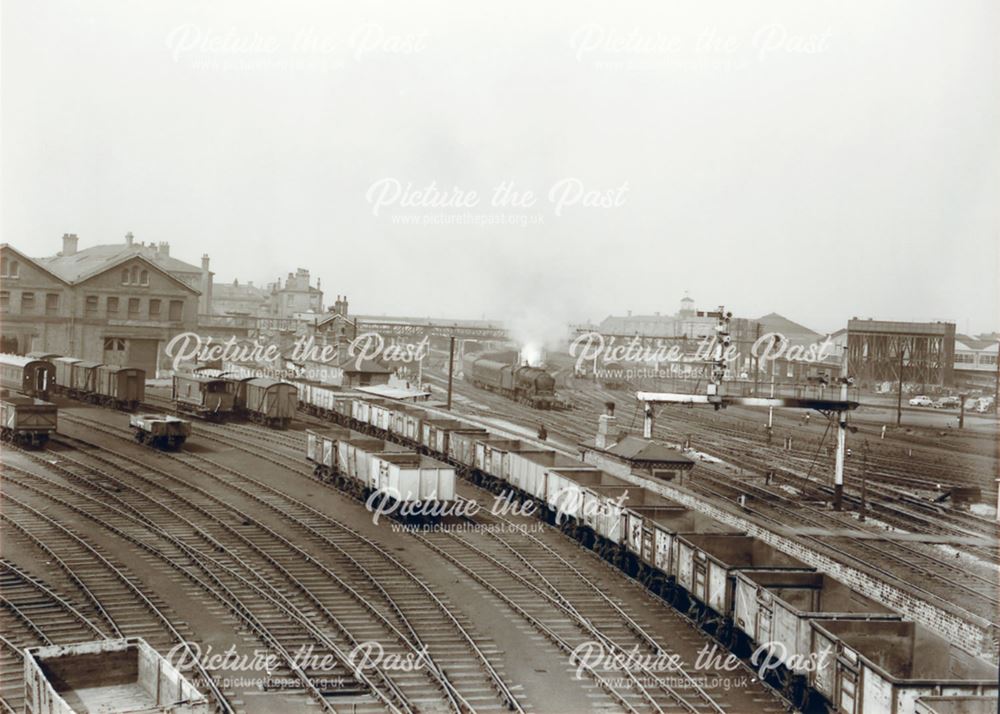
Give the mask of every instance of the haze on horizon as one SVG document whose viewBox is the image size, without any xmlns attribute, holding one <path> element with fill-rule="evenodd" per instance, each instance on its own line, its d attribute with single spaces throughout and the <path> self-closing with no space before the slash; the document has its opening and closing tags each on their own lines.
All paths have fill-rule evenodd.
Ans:
<svg viewBox="0 0 1000 714">
<path fill-rule="evenodd" d="M 701 308 L 723 304 L 742 317 L 776 312 L 818 330 L 836 330 L 851 317 L 956 321 L 960 333 L 1000 330 L 1000 50 L 995 42 L 1000 6 L 990 0 L 952 4 L 918 0 L 823 2 L 722 2 L 468 3 L 387 1 L 375 4 L 200 2 L 139 3 L 8 0 L 0 8 L 2 118 L 0 239 L 36 257 L 58 252 L 62 233 L 77 232 L 81 246 L 121 241 L 128 230 L 144 242 L 170 241 L 172 255 L 194 263 L 207 251 L 218 281 L 269 281 L 304 266 L 321 279 L 326 295 L 347 294 L 356 313 L 510 318 L 554 324 L 626 313 L 672 313 L 687 290 Z M 437 202 L 478 195 L 473 207 L 374 206 L 383 186 L 437 186 Z M 437 215 L 526 216 L 530 225 L 423 225 Z M 499 186 L 507 185 L 506 206 L 490 205 Z M 517 205 L 529 189 L 535 203 Z"/>
</svg>

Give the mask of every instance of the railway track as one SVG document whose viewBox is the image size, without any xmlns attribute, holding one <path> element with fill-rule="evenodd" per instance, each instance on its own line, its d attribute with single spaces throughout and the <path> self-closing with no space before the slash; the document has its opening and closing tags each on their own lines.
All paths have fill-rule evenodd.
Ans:
<svg viewBox="0 0 1000 714">
<path fill-rule="evenodd" d="M 464 533 L 459 537 L 447 529 L 413 533 L 415 537 L 490 591 L 569 655 L 582 644 L 593 642 L 624 659 L 633 649 L 655 660 L 665 660 L 677 654 L 667 650 L 577 567 L 541 540 L 523 531 L 524 526 L 502 518 L 492 518 L 493 523 L 509 526 L 504 532 L 514 534 L 515 544 L 491 531 Z M 726 711 L 682 666 L 661 672 L 638 666 L 635 671 L 621 670 L 614 674 L 590 669 L 588 673 L 615 702 L 627 711 L 657 711 L 721 712 Z M 304 438 L 288 433 L 279 440 L 299 459 L 304 447 Z M 690 650 L 705 644 L 705 636 L 691 629 L 683 639 Z M 551 609 L 560 610 L 566 618 L 560 629 L 551 624 Z M 483 560 L 494 567 L 492 577 L 483 577 Z M 242 427 L 228 424 L 221 428 L 227 431 L 246 432 Z M 681 626 L 684 622 L 671 611 L 663 611 Z M 485 542 L 479 545 L 474 544 L 484 532 Z M 525 570 L 533 577 L 525 578 Z"/>
<path fill-rule="evenodd" d="M 682 669 L 669 672 L 637 672 L 628 677 L 595 677 L 596 681 L 604 686 L 618 705 L 629 711 L 631 706 L 646 711 L 725 711 L 717 708 L 712 697 L 691 676 Z M 301 460 L 304 447 L 304 434 L 293 432 L 269 432 L 266 439 L 257 439 L 258 430 L 251 426 L 228 424 L 197 424 L 195 431 L 197 436 L 229 447 L 233 446 L 233 434 L 248 438 L 237 447 L 288 469 L 288 459 Z M 608 610 L 619 609 L 617 627 L 628 629 L 633 637 L 639 637 L 631 643 L 637 646 L 642 642 L 647 655 L 665 657 L 664 649 L 613 602 L 589 584 L 583 594 L 600 603 Z M 547 553 L 550 567 L 548 588 L 557 580 L 552 569 L 573 568 L 575 585 L 589 582 L 583 573 L 538 539 L 531 547 Z M 705 635 L 692 628 L 686 628 L 683 638 L 690 651 L 695 651 L 706 642 Z M 576 641 L 577 645 L 586 634 L 600 638 L 603 645 L 613 649 L 612 640 L 600 632 L 584 631 L 577 633 L 577 639 L 562 642 Z M 687 623 L 670 610 L 664 610 L 679 625 Z M 462 573 L 475 580 L 478 572 L 473 568 Z M 311 472 L 290 468 L 313 481 Z M 507 544 L 503 550 L 511 556 L 517 551 Z M 436 543 L 424 542 L 428 547 L 441 553 Z M 502 572 L 495 575 L 500 581 L 511 574 Z M 566 594 L 562 594 L 557 598 L 560 603 L 566 602 Z M 624 699 L 613 697 L 614 691 L 620 691 Z M 280 444 L 281 452 L 271 447 L 272 443 Z M 584 616 L 584 622 L 591 622 L 591 616 Z M 508 566 L 516 571 L 517 563 Z M 511 602 L 517 602 L 516 596 L 511 596 Z M 682 681 L 670 684 L 670 679 Z M 452 544 L 463 540 L 451 539 Z M 424 536 L 416 535 L 421 541 Z"/>
<path fill-rule="evenodd" d="M 931 498 L 940 494 L 940 490 L 930 487 L 925 480 L 920 482 L 929 497 L 919 498 L 909 491 L 880 483 L 878 473 L 869 473 L 865 479 L 869 497 L 865 506 L 891 525 L 910 531 L 920 525 L 926 533 L 961 536 L 978 535 L 994 541 L 1000 539 L 1000 528 L 996 522 L 967 512 L 946 509 Z M 828 498 L 833 493 L 825 478 L 813 475 L 833 469 L 826 464 L 816 469 L 815 453 L 791 452 L 705 431 L 698 433 L 698 445 L 703 451 L 762 474 L 769 473 L 779 481 L 789 484 L 807 493 L 812 492 Z M 846 493 L 848 504 L 859 508 L 862 477 L 859 464 L 855 463 L 845 474 L 845 483 L 855 491 Z M 684 431 L 671 424 L 659 424 L 656 430 L 681 443 L 691 436 L 691 430 Z M 1000 554 L 993 546 L 970 547 L 970 551 L 985 561 L 1000 564 Z"/>
<path fill-rule="evenodd" d="M 868 471 L 872 479 L 920 490 L 940 491 L 939 486 L 953 487 L 974 485 L 982 488 L 987 497 L 995 501 L 997 487 L 988 474 L 995 470 L 997 456 L 985 457 L 959 452 L 939 446 L 912 442 L 908 438 L 904 444 L 897 443 L 901 436 L 893 434 L 888 441 L 881 441 L 878 431 L 866 431 L 862 425 L 860 438 L 869 439 L 872 447 L 868 456 Z M 816 426 L 780 424 L 769 443 L 766 425 L 747 420 L 761 418 L 763 413 L 745 408 L 732 408 L 718 412 L 678 407 L 661 407 L 687 429 L 697 433 L 729 438 L 742 443 L 749 449 L 765 448 L 771 443 L 782 443 L 784 435 L 792 438 L 793 450 L 783 452 L 811 458 L 825 446 L 831 446 L 831 439 L 818 434 Z M 634 392 L 611 391 L 595 385 L 574 389 L 574 395 L 592 406 L 594 399 L 605 401 L 633 397 Z"/>
<path fill-rule="evenodd" d="M 267 563 L 254 564 L 263 574 L 278 569 L 285 580 L 292 579 L 312 586 L 304 589 L 323 602 L 332 601 L 333 595 L 322 590 L 320 572 L 293 573 L 299 568 L 318 569 L 321 564 L 308 553 L 337 553 L 336 561 L 322 567 L 325 579 L 336 579 L 335 573 L 356 572 L 364 583 L 339 584 L 354 591 L 350 600 L 336 600 L 337 612 L 353 613 L 350 621 L 357 627 L 374 620 L 385 628 L 377 638 L 387 653 L 406 655 L 426 651 L 427 670 L 399 684 L 417 709 L 428 709 L 448 701 L 452 710 L 510 708 L 520 712 L 520 704 L 490 660 L 493 647 L 469 631 L 465 620 L 388 552 L 337 521 L 269 486 L 206 458 L 188 453 L 164 455 L 205 477 L 239 492 L 244 499 L 265 507 L 300 530 L 295 543 L 247 515 L 248 508 L 239 509 L 243 521 L 266 533 L 265 540 L 254 543 Z M 185 494 L 195 487 L 172 480 L 170 490 L 176 499 L 179 487 Z M 481 664 L 474 677 L 463 671 L 470 656 Z M 118 454 L 101 456 L 101 461 L 112 462 L 130 458 Z M 127 438 L 101 424 L 89 423 L 90 427 Z M 196 489 L 201 497 L 220 504 L 205 489 Z M 444 675 L 444 670 L 460 672 L 454 682 Z M 428 688 L 428 677 L 438 690 L 436 697 Z M 168 477 L 166 470 L 156 469 L 157 478 Z M 198 514 L 199 524 L 211 514 L 204 512 Z M 491 692 L 491 702 L 484 701 L 483 691 Z M 299 548 L 304 538 L 308 549 Z M 88 421 L 71 416 L 70 421 Z M 279 542 L 283 550 L 273 550 Z"/>
<path fill-rule="evenodd" d="M 0 559 L 0 630 L 3 634 L 0 638 L 0 700 L 4 711 L 20 712 L 24 709 L 23 649 L 33 646 L 70 643 L 95 639 L 103 639 L 108 635 L 86 615 L 79 611 L 74 604 L 40 580 L 25 572 L 9 561 Z"/>
<path fill-rule="evenodd" d="M 888 576 L 916 594 L 956 606 L 967 613 L 995 622 L 1000 604 L 997 599 L 998 585 L 996 571 L 979 566 L 971 573 L 969 563 L 929 547 L 910 545 L 888 540 L 873 541 L 845 538 L 836 541 L 810 536 L 796 536 L 806 544 L 845 562 L 854 563 L 883 577 Z M 737 464 L 752 462 L 756 467 L 757 479 L 743 478 L 722 466 L 708 462 L 698 462 L 688 486 L 694 483 L 701 494 L 711 501 L 726 503 L 754 516 L 768 527 L 784 529 L 791 522 L 811 528 L 855 530 L 866 527 L 848 516 L 808 506 L 803 500 L 802 493 L 817 492 L 825 485 L 784 468 L 797 492 L 794 498 L 777 486 L 760 486 L 767 462 L 755 458 L 747 445 L 731 446 L 707 430 L 695 432 L 704 443 L 698 443 L 702 450 Z M 590 441 L 597 414 L 602 413 L 607 394 L 596 393 L 578 400 L 585 408 L 574 412 L 554 412 L 544 418 L 552 433 L 566 433 L 575 441 Z M 927 520 L 934 515 L 926 509 L 918 513 L 890 504 L 896 513 L 877 510 L 877 516 L 903 530 L 911 531 L 916 523 L 924 522 L 931 534 L 967 535 L 968 531 Z M 489 400 L 488 410 L 481 410 L 480 414 L 525 423 L 526 415 L 500 400 Z M 680 442 L 693 431 L 660 422 L 655 429 L 658 437 Z M 998 563 L 995 551 L 986 546 L 970 549 L 988 564 Z M 992 525 L 982 529 L 979 534 L 989 537 L 996 532 Z M 752 497 L 749 508 L 743 508 L 740 495 Z M 878 509 L 884 504 L 877 499 L 868 507 Z M 885 532 L 871 527 L 874 536 Z"/>
<path fill-rule="evenodd" d="M 964 566 L 896 542 L 885 548 L 858 541 L 853 543 L 834 542 L 832 549 L 849 560 L 857 561 L 874 569 L 903 579 L 910 584 L 920 583 L 922 592 L 937 597 L 947 597 L 958 589 L 966 597 L 981 603 L 981 607 L 963 605 L 967 610 L 988 613 L 992 621 L 998 604 L 995 597 L 996 583 L 986 579 L 967 576 Z M 246 436 L 248 442 L 237 447 L 287 467 L 285 451 L 297 454 L 301 447 L 301 437 L 293 432 L 272 432 L 261 438 L 258 430 L 244 425 L 206 425 L 203 430 L 199 424 L 199 435 L 234 447 L 232 435 Z M 739 482 L 733 491 L 732 474 L 711 465 L 702 464 L 696 468 L 699 473 L 707 471 L 710 477 L 702 484 L 703 492 L 714 499 L 735 503 L 739 495 L 749 493 L 748 483 Z M 773 523 L 788 523 L 788 517 L 801 510 L 801 499 L 792 502 L 784 495 L 786 506 L 779 502 L 780 490 L 763 489 L 756 493 L 754 508 L 758 516 Z M 565 424 L 566 431 L 582 439 L 588 437 L 589 425 L 581 424 L 581 415 L 570 412 L 549 414 Z M 810 516 L 821 520 L 808 521 L 797 515 L 798 522 L 816 527 L 846 526 L 856 528 L 857 524 L 842 521 L 828 512 L 816 509 Z M 928 581 L 940 583 L 942 589 L 922 590 Z M 508 413 L 512 422 L 524 419 L 516 413 Z M 497 417 L 499 410 L 490 409 L 488 415 Z M 816 543 L 830 551 L 830 543 Z M 956 525 L 952 532 L 958 532 L 964 526 Z M 766 504 L 779 499 L 778 506 Z M 795 510 L 782 512 L 783 507 Z"/>
<path fill-rule="evenodd" d="M 6 565 L 6 572 L 14 577 L 4 580 L 3 596 L 15 603 L 19 585 L 29 584 L 51 601 L 34 612 L 22 607 L 20 621 L 35 640 L 8 638 L 5 644 L 4 681 L 23 695 L 23 671 L 19 679 L 10 668 L 12 661 L 21 662 L 20 651 L 25 647 L 40 644 L 63 644 L 102 637 L 140 636 L 162 652 L 180 643 L 198 642 L 185 623 L 175 621 L 168 607 L 154 596 L 145 594 L 138 578 L 48 513 L 33 506 L 28 502 L 34 496 L 14 474 L 21 471 L 5 463 L 3 520 L 6 537 L 17 537 L 53 559 L 52 573 L 62 572 L 68 584 L 61 590 L 54 584 L 43 584 L 12 564 Z M 229 713 L 236 711 L 228 696 L 198 664 L 193 673 L 205 681 L 204 687 L 219 711 Z M 62 622 L 53 619 L 57 613 L 62 613 Z M 8 597 L 6 585 L 15 586 Z M 67 629 L 67 622 L 78 624 Z"/>
</svg>

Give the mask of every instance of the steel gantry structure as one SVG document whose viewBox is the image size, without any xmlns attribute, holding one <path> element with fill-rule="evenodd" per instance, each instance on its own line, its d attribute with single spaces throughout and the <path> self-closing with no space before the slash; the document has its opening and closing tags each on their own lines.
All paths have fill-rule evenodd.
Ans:
<svg viewBox="0 0 1000 714">
<path fill-rule="evenodd" d="M 954 382 L 954 368 L 956 327 L 954 323 L 940 322 L 925 323 L 851 319 L 848 324 L 848 369 L 861 385 L 867 386 L 879 382 L 908 382 L 925 386 L 929 385 L 948 386 Z"/>
</svg>

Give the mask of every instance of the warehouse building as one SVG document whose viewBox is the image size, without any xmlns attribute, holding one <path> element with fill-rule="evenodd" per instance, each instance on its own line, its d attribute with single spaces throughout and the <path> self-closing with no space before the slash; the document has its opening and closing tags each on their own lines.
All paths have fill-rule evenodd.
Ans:
<svg viewBox="0 0 1000 714">
<path fill-rule="evenodd" d="M 72 355 L 87 360 L 140 367 L 152 376 L 164 360 L 163 347 L 176 334 L 197 329 L 199 308 L 205 297 L 198 287 L 211 282 L 207 255 L 199 267 L 170 257 L 168 244 L 148 245 L 136 244 L 129 233 L 124 242 L 78 250 L 78 236 L 66 233 L 60 253 L 46 258 L 31 258 L 7 243 L 0 246 L 0 273 L 4 279 L 0 302 L 4 325 L 4 350 L 24 354 L 34 350 Z"/>
</svg>

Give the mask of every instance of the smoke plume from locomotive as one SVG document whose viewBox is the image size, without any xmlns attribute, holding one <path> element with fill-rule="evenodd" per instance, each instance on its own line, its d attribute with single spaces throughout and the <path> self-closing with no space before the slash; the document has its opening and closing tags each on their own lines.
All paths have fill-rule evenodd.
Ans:
<svg viewBox="0 0 1000 714">
<path fill-rule="evenodd" d="M 543 353 L 542 346 L 537 343 L 527 343 L 521 346 L 520 353 L 520 362 L 522 365 L 526 363 L 530 366 L 539 366 L 542 362 Z"/>
</svg>

